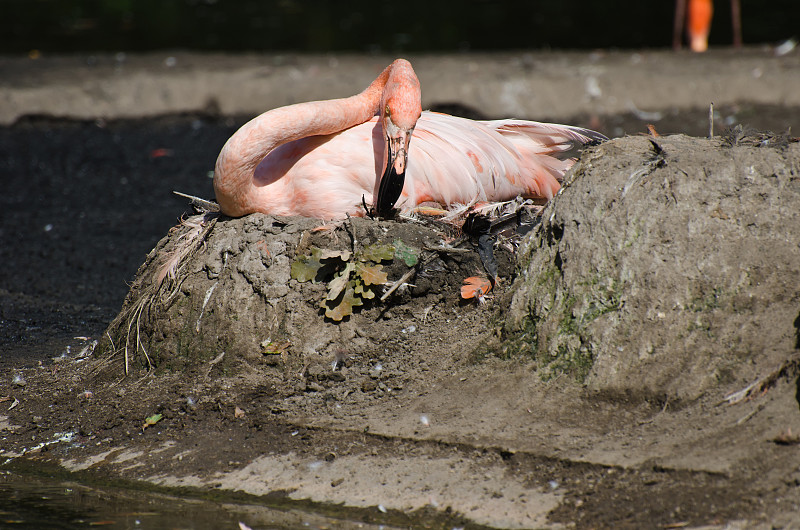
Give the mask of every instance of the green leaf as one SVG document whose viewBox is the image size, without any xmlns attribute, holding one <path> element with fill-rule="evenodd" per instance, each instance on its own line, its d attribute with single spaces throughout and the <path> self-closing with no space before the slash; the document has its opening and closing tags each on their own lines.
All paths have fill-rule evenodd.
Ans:
<svg viewBox="0 0 800 530">
<path fill-rule="evenodd" d="M 408 267 L 413 267 L 418 263 L 419 251 L 407 245 L 400 239 L 396 239 L 393 243 L 395 250 L 394 258 L 395 257 L 402 260 Z"/>
<path fill-rule="evenodd" d="M 291 264 L 290 277 L 300 282 L 305 282 L 314 280 L 323 265 L 319 261 L 307 256 L 300 256 Z"/>
<path fill-rule="evenodd" d="M 361 279 L 365 285 L 382 285 L 388 281 L 388 277 L 387 273 L 383 271 L 383 267 L 379 264 L 375 265 L 368 265 L 359 263 L 356 268 L 356 273 Z"/>
<path fill-rule="evenodd" d="M 395 250 L 393 246 L 388 244 L 382 244 L 375 243 L 375 244 L 364 247 L 359 254 L 359 259 L 362 261 L 372 261 L 377 263 L 384 260 L 392 260 L 394 256 Z"/>
<path fill-rule="evenodd" d="M 329 282 L 327 286 L 329 291 L 326 300 L 336 300 L 348 284 L 349 279 L 354 267 L 352 263 L 348 262 L 343 270 Z"/>
<path fill-rule="evenodd" d="M 339 260 L 342 262 L 346 262 L 350 259 L 351 255 L 350 251 L 337 251 L 312 247 L 310 250 L 310 255 L 297 257 L 291 266 L 290 274 L 292 278 L 300 282 L 315 281 L 320 274 L 327 275 L 338 266 L 334 263 L 323 263 L 323 261 L 334 260 Z"/>
</svg>

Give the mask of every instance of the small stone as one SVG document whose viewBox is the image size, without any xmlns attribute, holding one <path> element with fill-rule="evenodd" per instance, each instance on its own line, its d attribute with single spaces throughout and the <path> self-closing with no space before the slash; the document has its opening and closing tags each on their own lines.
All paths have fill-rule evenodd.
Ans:
<svg viewBox="0 0 800 530">
<path fill-rule="evenodd" d="M 306 392 L 320 392 L 324 390 L 324 387 L 317 383 L 312 381 L 307 383 L 305 389 Z"/>
<path fill-rule="evenodd" d="M 337 382 L 341 382 L 345 381 L 345 375 L 339 372 L 334 372 L 327 375 L 327 379 L 330 381 Z"/>
</svg>

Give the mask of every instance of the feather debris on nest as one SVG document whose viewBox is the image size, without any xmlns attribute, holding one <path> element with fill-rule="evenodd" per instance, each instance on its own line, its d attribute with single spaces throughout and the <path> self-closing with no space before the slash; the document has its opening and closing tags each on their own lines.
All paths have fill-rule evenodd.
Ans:
<svg viewBox="0 0 800 530">
<path fill-rule="evenodd" d="M 768 147 L 783 148 L 789 144 L 800 140 L 792 136 L 791 127 L 782 133 L 776 133 L 769 131 L 761 131 L 740 124 L 728 129 L 721 135 L 724 143 L 729 147 L 740 146 Z"/>
<path fill-rule="evenodd" d="M 214 213 L 206 213 L 190 217 L 181 221 L 179 225 L 170 229 L 170 233 L 182 228 L 188 228 L 189 230 L 179 235 L 174 248 L 167 256 L 163 263 L 159 268 L 156 277 L 156 285 L 160 286 L 167 277 L 172 281 L 176 278 L 178 269 L 185 258 L 191 254 L 200 246 L 204 244 L 209 233 L 218 219 L 218 215 Z"/>
<path fill-rule="evenodd" d="M 213 213 L 220 212 L 220 208 L 218 203 L 195 196 L 176 191 L 172 193 L 181 197 L 190 199 L 190 203 L 197 213 Z"/>
<path fill-rule="evenodd" d="M 179 235 L 174 250 L 170 252 L 158 270 L 156 277 L 156 285 L 160 286 L 166 278 L 174 280 L 180 265 L 189 254 L 196 250 L 198 239 L 200 244 L 204 244 L 210 232 L 217 220 L 220 209 L 219 205 L 215 202 L 173 190 L 174 195 L 190 199 L 190 204 L 198 214 L 181 220 L 179 224 L 171 229 L 169 233 L 173 233 L 181 228 L 189 228 L 189 230 Z"/>
<path fill-rule="evenodd" d="M 483 296 L 499 282 L 497 262 L 494 255 L 494 246 L 501 246 L 512 253 L 516 252 L 522 237 L 533 229 L 540 221 L 544 205 L 531 200 L 518 197 L 513 200 L 502 202 L 478 202 L 477 200 L 465 205 L 454 205 L 448 210 L 425 205 L 415 208 L 411 213 L 401 216 L 406 220 L 423 223 L 438 229 L 445 227 L 458 233 L 454 247 L 468 238 L 476 240 L 478 254 L 489 279 L 484 280 L 474 277 L 463 280 L 468 283 L 462 289 L 462 299 L 476 298 L 480 303 L 484 300 Z M 480 289 L 475 290 L 476 281 L 480 283 Z M 431 219 L 427 224 L 423 218 Z"/>
</svg>

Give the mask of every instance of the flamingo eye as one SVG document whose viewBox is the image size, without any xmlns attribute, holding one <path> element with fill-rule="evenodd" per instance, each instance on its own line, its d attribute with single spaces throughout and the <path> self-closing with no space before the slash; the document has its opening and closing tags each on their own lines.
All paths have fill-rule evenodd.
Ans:
<svg viewBox="0 0 800 530">
<path fill-rule="evenodd" d="M 388 104 L 387 104 L 385 108 L 385 114 L 386 116 L 390 116 L 391 114 L 390 108 Z"/>
</svg>

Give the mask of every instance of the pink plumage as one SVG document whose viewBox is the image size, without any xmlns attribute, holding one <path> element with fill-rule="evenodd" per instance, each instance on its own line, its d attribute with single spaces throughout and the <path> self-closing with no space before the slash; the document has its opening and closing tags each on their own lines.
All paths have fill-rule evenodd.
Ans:
<svg viewBox="0 0 800 530">
<path fill-rule="evenodd" d="M 409 63 L 401 59 L 391 64 L 364 92 L 350 98 L 298 104 L 269 111 L 245 124 L 226 144 L 218 157 L 214 182 L 216 194 L 224 214 L 236 216 L 257 212 L 279 215 L 296 215 L 328 219 L 365 215 L 363 204 L 378 204 L 380 180 L 400 174 L 398 197 L 390 200 L 403 212 L 425 202 L 437 202 L 444 206 L 469 203 L 474 200 L 501 201 L 520 196 L 550 199 L 560 189 L 559 181 L 575 159 L 566 157 L 575 146 L 605 138 L 597 132 L 568 126 L 519 120 L 477 121 L 431 112 L 420 113 L 419 84 Z"/>
</svg>

